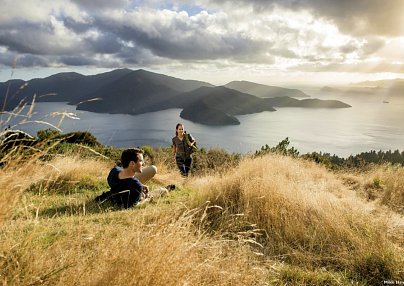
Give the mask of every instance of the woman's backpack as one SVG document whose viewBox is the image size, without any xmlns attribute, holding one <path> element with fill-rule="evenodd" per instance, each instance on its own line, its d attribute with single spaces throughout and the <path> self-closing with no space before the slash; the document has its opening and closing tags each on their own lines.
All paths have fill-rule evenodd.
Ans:
<svg viewBox="0 0 404 286">
<path fill-rule="evenodd" d="M 196 144 L 196 141 L 191 134 L 185 132 L 185 134 L 184 132 L 186 142 L 189 149 L 189 152 L 192 153 L 199 150 L 198 149 L 198 148 Z M 191 147 L 191 141 L 195 141 L 193 145 Z"/>
</svg>

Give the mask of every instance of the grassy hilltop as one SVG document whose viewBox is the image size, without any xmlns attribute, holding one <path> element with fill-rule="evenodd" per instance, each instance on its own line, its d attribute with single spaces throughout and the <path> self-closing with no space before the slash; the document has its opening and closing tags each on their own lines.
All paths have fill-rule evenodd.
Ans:
<svg viewBox="0 0 404 286">
<path fill-rule="evenodd" d="M 404 166 L 376 165 L 361 169 L 330 168 L 307 159 L 270 152 L 243 156 L 219 150 L 202 150 L 195 155 L 195 168 L 192 176 L 185 180 L 178 174 L 169 149 L 157 149 L 145 147 L 147 161 L 158 166 L 158 174 L 149 185 L 153 188 L 175 183 L 178 189 L 160 199 L 125 210 L 93 202 L 94 197 L 108 189 L 105 177 L 118 158 L 121 150 L 96 144 L 84 145 L 72 144 L 58 137 L 22 150 L 13 149 L 2 155 L 0 173 L 0 280 L 3 285 L 382 285 L 384 281 L 404 281 Z"/>
</svg>

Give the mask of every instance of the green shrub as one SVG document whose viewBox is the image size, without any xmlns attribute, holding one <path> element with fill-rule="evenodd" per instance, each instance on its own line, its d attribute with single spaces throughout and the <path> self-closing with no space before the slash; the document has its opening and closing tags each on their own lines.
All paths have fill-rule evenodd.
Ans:
<svg viewBox="0 0 404 286">
<path fill-rule="evenodd" d="M 274 147 L 270 147 L 269 145 L 262 146 L 260 150 L 255 152 L 255 156 L 262 156 L 269 153 L 273 153 L 281 155 L 296 157 L 300 154 L 299 153 L 298 150 L 293 147 L 289 148 L 288 147 L 290 143 L 289 139 L 287 136 L 285 139 L 278 143 L 278 145 Z"/>
<path fill-rule="evenodd" d="M 234 153 L 229 153 L 222 149 L 211 149 L 207 151 L 203 147 L 200 151 L 193 153 L 193 161 L 192 172 L 195 174 L 203 174 L 215 172 L 220 172 L 225 171 L 230 168 L 236 166 L 240 161 L 242 157 L 240 154 Z"/>
<path fill-rule="evenodd" d="M 60 131 L 53 129 L 49 128 L 47 129 L 39 130 L 37 133 L 38 140 L 43 141 L 52 140 L 60 136 L 62 136 L 61 135 Z"/>
<path fill-rule="evenodd" d="M 68 143 L 81 144 L 87 145 L 90 146 L 99 146 L 100 144 L 97 140 L 90 132 L 84 131 L 77 131 L 75 132 L 71 132 L 64 135 L 62 135 L 60 139 L 64 142 Z"/>
<path fill-rule="evenodd" d="M 326 155 L 321 153 L 315 152 L 311 152 L 313 153 L 308 153 L 301 156 L 305 159 L 307 159 L 313 161 L 318 164 L 324 165 L 326 167 L 330 169 L 331 169 L 334 167 L 329 157 L 329 156 Z"/>
</svg>

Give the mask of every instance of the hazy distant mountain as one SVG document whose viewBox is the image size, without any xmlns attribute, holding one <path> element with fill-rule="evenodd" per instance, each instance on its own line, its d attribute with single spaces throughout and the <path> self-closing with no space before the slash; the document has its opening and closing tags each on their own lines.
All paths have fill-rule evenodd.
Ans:
<svg viewBox="0 0 404 286">
<path fill-rule="evenodd" d="M 332 87 L 327 86 L 323 86 L 325 87 L 322 87 L 320 91 L 328 93 L 334 93 L 343 92 L 340 89 Z"/>
<path fill-rule="evenodd" d="M 378 93 L 382 91 L 380 87 L 355 87 L 357 86 L 340 87 L 336 88 L 327 86 L 322 88 L 321 91 L 327 94 L 349 95 L 373 95 Z"/>
<path fill-rule="evenodd" d="M 348 96 L 350 95 L 361 96 L 359 95 L 368 96 L 379 96 L 382 98 L 390 97 L 397 98 L 404 98 L 404 79 L 395 79 L 391 80 L 368 81 L 353 83 L 346 86 L 331 87 L 327 86 L 322 88 L 321 91 L 328 93 Z"/>
<path fill-rule="evenodd" d="M 298 89 L 292 89 L 273 86 L 264 85 L 251 82 L 247 81 L 233 81 L 225 85 L 226 87 L 237 90 L 241 92 L 251 94 L 256 96 L 265 98 L 268 97 L 279 97 L 283 96 L 294 97 L 311 97 Z"/>
<path fill-rule="evenodd" d="M 366 81 L 354 83 L 350 84 L 356 86 L 369 87 L 378 87 L 389 88 L 396 85 L 403 85 L 404 83 L 404 79 L 400 78 L 395 78 L 397 79 L 383 80 L 370 81 Z"/>
<path fill-rule="evenodd" d="M 294 98 L 284 97 L 278 97 L 276 98 L 270 98 L 266 99 L 268 103 L 269 104 L 275 107 L 293 107 L 316 108 L 347 108 L 351 107 L 350 105 L 340 101 L 336 100 L 331 100 L 309 99 L 303 99 L 299 100 Z"/>
</svg>

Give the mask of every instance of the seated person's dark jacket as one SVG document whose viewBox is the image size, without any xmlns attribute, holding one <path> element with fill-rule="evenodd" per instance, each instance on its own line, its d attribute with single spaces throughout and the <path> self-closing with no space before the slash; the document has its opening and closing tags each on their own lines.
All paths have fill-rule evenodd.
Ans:
<svg viewBox="0 0 404 286">
<path fill-rule="evenodd" d="M 140 199 L 143 186 L 140 182 L 136 177 L 121 179 L 118 176 L 122 168 L 117 166 L 110 170 L 110 172 L 107 178 L 107 181 L 110 187 L 110 191 L 104 193 L 96 198 L 97 201 L 102 201 L 107 199 L 111 201 L 112 203 L 120 205 L 126 208 L 128 208 L 138 203 Z"/>
</svg>

